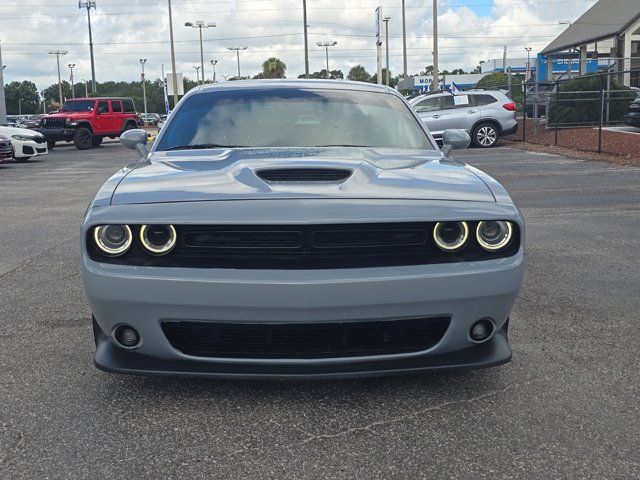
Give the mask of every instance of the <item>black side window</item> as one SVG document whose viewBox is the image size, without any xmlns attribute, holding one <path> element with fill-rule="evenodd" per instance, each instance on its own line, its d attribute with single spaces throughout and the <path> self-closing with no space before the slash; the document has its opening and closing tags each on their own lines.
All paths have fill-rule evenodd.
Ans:
<svg viewBox="0 0 640 480">
<path fill-rule="evenodd" d="M 121 102 L 123 102 L 124 112 L 127 113 L 135 113 L 135 107 L 133 101 L 130 99 L 125 99 Z"/>
<path fill-rule="evenodd" d="M 98 113 L 108 113 L 108 105 L 107 101 L 99 101 L 98 104 L 97 109 L 98 107 Z"/>
<path fill-rule="evenodd" d="M 111 102 L 112 112 L 118 113 L 122 112 L 122 108 L 121 103 L 119 100 L 112 100 Z"/>
<path fill-rule="evenodd" d="M 486 94 L 480 94 L 478 95 L 474 95 L 476 106 L 482 106 L 491 104 L 497 102 L 496 98 L 490 95 Z"/>
</svg>

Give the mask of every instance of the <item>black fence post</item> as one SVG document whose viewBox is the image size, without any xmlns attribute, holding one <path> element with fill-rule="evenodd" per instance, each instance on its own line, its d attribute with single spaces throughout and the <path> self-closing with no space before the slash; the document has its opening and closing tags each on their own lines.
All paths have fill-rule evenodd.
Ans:
<svg viewBox="0 0 640 480">
<path fill-rule="evenodd" d="M 527 115 L 527 84 L 525 80 L 523 83 L 523 88 L 524 92 L 523 97 L 523 110 L 524 110 L 523 114 L 522 137 L 523 144 L 526 140 Z"/>
<path fill-rule="evenodd" d="M 555 88 L 555 104 L 554 113 L 556 118 L 555 119 L 555 138 L 554 145 L 558 147 L 558 141 L 559 119 L 559 97 L 560 93 L 559 88 L 559 81 L 556 81 Z"/>
<path fill-rule="evenodd" d="M 605 108 L 604 95 L 604 89 L 603 82 L 604 76 L 600 74 L 600 111 L 598 139 L 598 153 L 602 153 L 602 133 L 604 113 Z"/>
</svg>

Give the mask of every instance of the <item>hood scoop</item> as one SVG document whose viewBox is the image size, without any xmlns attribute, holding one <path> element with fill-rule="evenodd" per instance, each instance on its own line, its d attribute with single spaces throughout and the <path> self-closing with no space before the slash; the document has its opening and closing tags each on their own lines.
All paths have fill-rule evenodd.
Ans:
<svg viewBox="0 0 640 480">
<path fill-rule="evenodd" d="M 328 183 L 343 182 L 352 175 L 353 171 L 348 169 L 324 168 L 278 168 L 276 169 L 262 169 L 255 172 L 257 176 L 267 183 Z"/>
</svg>

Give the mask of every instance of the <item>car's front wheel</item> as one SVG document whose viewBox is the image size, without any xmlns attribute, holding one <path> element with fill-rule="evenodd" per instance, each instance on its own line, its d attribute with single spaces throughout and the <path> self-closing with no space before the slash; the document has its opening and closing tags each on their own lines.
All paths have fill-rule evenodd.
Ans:
<svg viewBox="0 0 640 480">
<path fill-rule="evenodd" d="M 54 141 L 47 141 L 47 144 L 48 150 L 53 150 L 55 148 L 56 142 Z"/>
<path fill-rule="evenodd" d="M 485 123 L 481 123 L 474 128 L 472 135 L 472 140 L 475 146 L 482 148 L 487 148 L 494 147 L 497 143 L 499 134 L 497 129 L 495 125 L 486 121 Z"/>
<path fill-rule="evenodd" d="M 86 150 L 92 148 L 92 136 L 91 131 L 86 128 L 80 128 L 76 130 L 73 138 L 73 142 L 76 148 L 80 150 Z"/>
</svg>

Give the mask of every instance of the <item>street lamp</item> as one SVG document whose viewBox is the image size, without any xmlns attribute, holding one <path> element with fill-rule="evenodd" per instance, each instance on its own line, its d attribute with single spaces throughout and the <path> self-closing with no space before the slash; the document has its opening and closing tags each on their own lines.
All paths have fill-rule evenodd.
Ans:
<svg viewBox="0 0 640 480">
<path fill-rule="evenodd" d="M 146 122 L 147 108 L 146 86 L 145 70 L 144 70 L 147 59 L 142 57 L 139 61 L 141 65 L 142 70 L 141 74 L 141 78 L 143 93 L 143 100 L 144 106 L 145 120 Z"/>
<path fill-rule="evenodd" d="M 199 71 L 201 67 L 202 66 L 193 66 L 193 67 L 196 71 L 197 83 L 201 82 L 200 81 L 200 78 Z"/>
<path fill-rule="evenodd" d="M 59 60 L 60 55 L 65 55 L 69 52 L 65 50 L 51 50 L 50 49 L 49 54 L 56 55 L 57 61 L 58 83 L 59 94 L 59 98 L 60 106 L 64 105 L 63 104 L 63 100 L 61 80 L 60 65 L 60 58 Z"/>
<path fill-rule="evenodd" d="M 243 47 L 228 47 L 228 50 L 234 51 L 235 50 L 237 54 L 237 63 L 238 75 L 238 79 L 240 79 L 241 75 L 240 66 L 240 62 L 239 51 L 242 50 L 247 50 L 247 47 L 245 46 Z"/>
<path fill-rule="evenodd" d="M 72 98 L 75 98 L 74 79 L 73 74 L 73 70 L 76 64 L 68 64 L 68 68 L 70 69 L 70 78 L 71 86 Z"/>
<path fill-rule="evenodd" d="M 214 22 L 210 22 L 206 23 L 202 20 L 198 20 L 194 22 L 185 22 L 185 26 L 199 29 L 200 48 L 201 58 L 201 66 L 203 74 L 202 83 L 204 85 L 204 62 L 203 47 L 202 28 L 212 28 L 217 26 Z"/>
<path fill-rule="evenodd" d="M 95 68 L 93 46 L 91 25 L 90 10 L 92 8 L 96 9 L 96 0 L 78 0 L 78 9 L 86 8 L 87 12 L 89 34 L 90 52 L 91 67 L 92 81 L 92 92 L 95 93 L 96 91 Z"/>
<path fill-rule="evenodd" d="M 216 81 L 216 70 L 215 68 L 218 62 L 217 60 L 213 60 L 212 58 L 211 63 L 213 70 L 213 82 L 215 85 Z"/>
<path fill-rule="evenodd" d="M 332 42 L 316 42 L 316 45 L 320 47 L 324 47 L 325 48 L 326 58 L 326 78 L 329 79 L 330 77 L 329 71 L 329 67 L 328 48 L 337 45 L 338 41 L 334 41 Z"/>
<path fill-rule="evenodd" d="M 383 18 L 383 22 L 385 23 L 385 32 L 386 54 L 386 85 L 389 86 L 390 84 L 389 61 L 389 31 L 388 27 L 390 19 L 388 16 Z"/>
<path fill-rule="evenodd" d="M 80 80 L 84 83 L 85 89 L 85 98 L 88 98 L 88 86 L 89 80 L 87 79 L 82 79 Z"/>
</svg>

